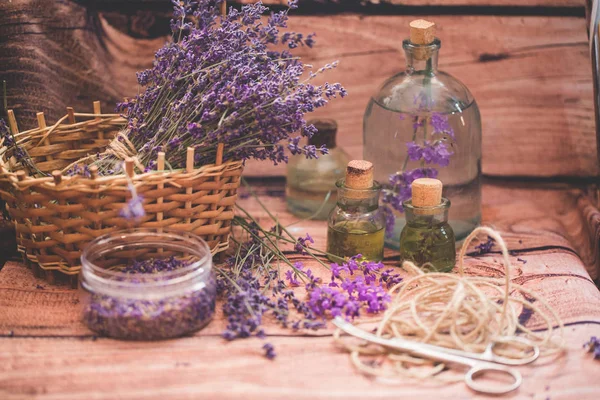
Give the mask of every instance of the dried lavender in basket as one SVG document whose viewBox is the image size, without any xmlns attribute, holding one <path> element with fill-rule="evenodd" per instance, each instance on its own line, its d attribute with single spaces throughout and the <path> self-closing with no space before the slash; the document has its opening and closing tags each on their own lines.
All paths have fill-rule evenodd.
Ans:
<svg viewBox="0 0 600 400">
<path fill-rule="evenodd" d="M 138 82 L 145 90 L 133 99 L 119 105 L 118 110 L 122 111 L 128 122 L 124 136 L 118 139 L 122 144 L 129 141 L 136 150 L 139 161 L 148 169 L 155 169 L 157 152 L 165 152 L 168 164 L 173 168 L 183 168 L 185 164 L 185 148 L 196 147 L 195 162 L 200 165 L 214 162 L 218 143 L 224 143 L 224 160 L 269 159 L 276 164 L 288 161 L 284 151 L 286 146 L 295 154 L 304 153 L 308 158 L 328 153 L 326 147 L 300 146 L 301 137 L 315 135 L 316 129 L 311 125 L 307 125 L 304 116 L 327 103 L 329 99 L 347 94 L 340 84 L 313 85 L 308 82 L 318 74 L 335 67 L 336 63 L 329 64 L 315 72 L 308 72 L 313 67 L 303 63 L 288 50 L 276 51 L 272 45 L 282 44 L 291 49 L 301 46 L 313 47 L 315 34 L 304 35 L 296 32 L 280 32 L 287 24 L 289 10 L 297 7 L 297 0 L 289 0 L 289 9 L 271 13 L 266 21 L 260 19 L 270 10 L 259 2 L 243 6 L 240 11 L 231 7 L 226 17 L 219 16 L 219 6 L 223 0 L 174 1 L 174 16 L 171 22 L 173 40 L 158 51 L 152 68 L 138 74 Z M 108 151 L 95 161 L 106 174 L 115 170 L 115 163 L 124 156 L 124 146 L 109 146 Z"/>
</svg>

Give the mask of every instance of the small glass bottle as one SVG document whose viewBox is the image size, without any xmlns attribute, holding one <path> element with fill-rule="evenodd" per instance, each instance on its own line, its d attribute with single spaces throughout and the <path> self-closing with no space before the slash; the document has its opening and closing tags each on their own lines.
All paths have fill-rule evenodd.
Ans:
<svg viewBox="0 0 600 400">
<path fill-rule="evenodd" d="M 346 153 L 336 145 L 337 122 L 330 119 L 308 121 L 313 124 L 319 132 L 309 139 L 309 144 L 319 147 L 325 145 L 329 150 L 329 154 L 323 155 L 316 159 L 308 159 L 302 155 L 297 155 L 290 158 L 287 168 L 286 198 L 288 209 L 291 213 L 302 218 L 312 217 L 317 220 L 326 220 L 336 203 L 335 198 L 336 182 L 344 177 L 344 171 L 349 159 Z"/>
<path fill-rule="evenodd" d="M 345 178 L 337 182 L 338 194 L 337 204 L 330 214 L 328 222 L 327 245 L 327 251 L 331 260 L 335 262 L 339 262 L 358 254 L 362 255 L 368 261 L 381 261 L 383 257 L 385 228 L 385 217 L 378 204 L 381 187 L 373 178 L 373 164 L 363 160 L 352 160 L 347 166 Z"/>
<path fill-rule="evenodd" d="M 463 239 L 480 223 L 481 207 L 481 162 L 482 130 L 480 114 L 477 103 L 468 88 L 452 75 L 438 69 L 438 57 L 442 43 L 435 35 L 435 24 L 422 20 L 410 22 L 410 39 L 404 40 L 402 44 L 406 57 L 406 70 L 388 78 L 371 98 L 364 115 L 363 134 L 365 159 L 373 160 L 376 171 L 375 178 L 384 185 L 384 191 L 396 192 L 402 201 L 389 203 L 399 205 L 410 193 L 405 186 L 416 177 L 427 177 L 438 178 L 444 182 L 444 196 L 452 201 L 453 206 L 449 213 L 449 222 L 459 240 Z M 394 213 L 396 221 L 393 234 L 386 238 L 388 246 L 396 248 L 405 219 L 399 208 Z M 390 175 L 398 173 L 397 180 L 389 182 Z"/>
<path fill-rule="evenodd" d="M 448 272 L 452 270 L 455 264 L 456 253 L 454 232 L 448 221 L 448 213 L 450 206 L 450 201 L 442 196 L 442 182 L 436 179 L 423 178 L 415 180 L 412 184 L 412 199 L 403 202 L 406 219 L 406 223 L 400 235 L 400 255 L 401 263 L 405 261 L 411 261 L 426 271 L 437 272 Z"/>
</svg>

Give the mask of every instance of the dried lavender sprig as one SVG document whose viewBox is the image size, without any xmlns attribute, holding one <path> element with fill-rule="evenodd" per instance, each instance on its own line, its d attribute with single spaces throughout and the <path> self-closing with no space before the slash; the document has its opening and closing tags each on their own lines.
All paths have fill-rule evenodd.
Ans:
<svg viewBox="0 0 600 400">
<path fill-rule="evenodd" d="M 585 342 L 583 346 L 588 352 L 593 353 L 593 356 L 595 360 L 600 360 L 600 340 L 597 336 L 592 336 L 589 341 Z"/>
<path fill-rule="evenodd" d="M 233 225 L 241 228 L 248 240 L 232 239 L 237 245 L 236 253 L 227 260 L 227 267 L 216 267 L 219 277 L 219 292 L 225 299 L 223 310 L 228 322 L 222 337 L 228 340 L 253 336 L 264 337 L 265 333 L 262 327 L 263 315 L 271 314 L 282 327 L 317 329 L 325 327 L 325 317 L 342 313 L 349 318 L 357 317 L 362 306 L 366 307 L 368 312 L 378 312 L 384 309 L 389 300 L 382 288 L 376 282 L 390 286 L 402 279 L 390 269 L 383 271 L 383 264 L 352 260 L 342 265 L 324 263 L 318 258 L 328 254 L 309 247 L 314 241 L 308 234 L 303 238 L 295 238 L 265 206 L 245 180 L 245 187 L 271 219 L 275 226 L 270 230 L 261 228 L 256 219 L 242 207 L 237 206 L 243 215 L 234 217 Z M 293 244 L 295 252 L 308 255 L 332 271 L 332 283 L 326 284 L 298 262 L 293 263 L 279 247 L 280 242 Z M 287 288 L 285 281 L 280 278 L 279 262 L 289 266 L 286 277 L 292 287 L 300 284 L 301 279 L 310 295 L 306 301 L 296 298 L 293 290 Z M 350 279 L 341 277 L 340 271 L 354 271 L 361 270 Z M 292 306 L 298 315 L 295 320 Z"/>
<path fill-rule="evenodd" d="M 138 150 L 138 157 L 143 165 L 149 165 L 159 151 L 165 151 L 174 169 L 183 166 L 185 157 L 181 149 L 190 146 L 196 147 L 196 163 L 213 163 L 217 143 L 225 143 L 224 159 L 270 159 L 275 163 L 287 161 L 282 142 L 287 140 L 293 153 L 303 152 L 307 157 L 316 157 L 318 152 L 327 152 L 310 145 L 299 147 L 291 135 L 298 131 L 307 137 L 315 133 L 314 127 L 306 125 L 304 114 L 325 105 L 329 99 L 347 94 L 339 83 L 314 86 L 299 80 L 305 69 L 304 65 L 287 51 L 273 51 L 268 47 L 279 42 L 293 48 L 299 45 L 313 46 L 313 35 L 304 36 L 297 33 L 280 35 L 279 29 L 286 26 L 288 10 L 272 13 L 265 25 L 260 18 L 268 9 L 260 3 L 242 6 L 241 11 L 231 9 L 227 17 L 218 17 L 217 6 L 222 0 L 202 0 L 195 2 L 183 0 L 174 2 L 173 34 L 176 40 L 157 51 L 154 68 L 138 74 L 139 83 L 147 90 L 124 105 L 128 121 L 128 137 Z M 108 156 L 98 162 L 101 170 L 111 169 L 116 157 Z M 334 63 L 324 66 L 318 73 L 336 67 Z M 289 9 L 297 8 L 296 2 L 289 2 Z"/>
<path fill-rule="evenodd" d="M 282 230 L 289 238 L 293 240 L 295 236 L 291 234 L 291 232 L 282 225 L 280 223 L 277 217 L 273 215 L 263 203 L 250 186 L 242 177 L 242 183 L 253 197 L 254 197 L 257 202 L 261 207 L 269 216 Z M 319 262 L 324 267 L 328 268 L 328 266 L 317 257 L 315 255 L 313 252 L 314 249 L 310 249 L 306 247 L 305 249 L 306 253 Z M 323 252 L 319 252 L 325 255 L 330 255 L 335 257 L 335 255 L 329 253 Z"/>
</svg>

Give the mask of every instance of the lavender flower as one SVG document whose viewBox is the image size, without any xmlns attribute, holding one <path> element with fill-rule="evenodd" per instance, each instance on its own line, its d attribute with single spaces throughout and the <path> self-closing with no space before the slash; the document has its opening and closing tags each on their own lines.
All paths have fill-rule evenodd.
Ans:
<svg viewBox="0 0 600 400">
<path fill-rule="evenodd" d="M 275 350 L 273 345 L 269 343 L 265 343 L 263 346 L 263 348 L 265 351 L 265 357 L 266 357 L 271 360 L 275 358 L 276 356 Z"/>
<path fill-rule="evenodd" d="M 410 142 L 406 144 L 407 148 L 407 152 L 408 156 L 411 161 L 419 161 L 423 156 L 423 148 L 415 143 L 416 142 Z"/>
<path fill-rule="evenodd" d="M 78 164 L 73 165 L 71 168 L 66 171 L 66 174 L 70 176 L 82 176 L 86 178 L 90 178 L 91 176 L 91 172 L 88 165 L 83 165 L 78 163 Z"/>
<path fill-rule="evenodd" d="M 433 164 L 443 167 L 448 166 L 453 153 L 450 149 L 448 141 L 455 140 L 455 135 L 447 116 L 434 111 L 428 118 L 423 118 L 416 114 L 411 116 L 413 124 L 413 140 L 406 143 L 407 149 L 407 156 L 402 170 L 390 176 L 389 180 L 390 186 L 383 191 L 382 201 L 385 205 L 386 219 L 386 235 L 391 236 L 394 230 L 395 220 L 393 210 L 402 213 L 404 209 L 402 203 L 411 198 L 411 191 L 410 184 L 416 179 L 423 177 L 437 177 L 438 171 L 433 168 L 423 168 L 425 164 Z M 434 103 L 423 92 L 416 96 L 414 102 L 420 112 L 429 112 Z M 422 167 L 410 170 L 405 169 L 409 161 L 421 162 Z M 426 123 L 429 118 L 429 124 L 432 128 L 430 135 L 431 139 L 427 138 Z M 425 138 L 421 143 L 416 143 L 415 138 L 423 136 L 418 133 L 423 130 Z"/>
<path fill-rule="evenodd" d="M 328 315 L 332 317 L 341 316 L 351 319 L 360 316 L 360 309 L 366 306 L 366 311 L 370 313 L 377 313 L 385 310 L 391 298 L 385 291 L 381 285 L 386 284 L 388 288 L 398 283 L 402 280 L 399 274 L 394 274 L 392 269 L 382 271 L 384 264 L 377 262 L 367 262 L 358 255 L 351 258 L 342 264 L 331 264 L 331 282 L 327 285 L 316 286 L 312 285 L 306 285 L 309 292 L 308 305 L 315 314 L 322 317 Z"/>
<path fill-rule="evenodd" d="M 487 241 L 483 242 L 476 246 L 474 247 L 478 250 L 478 254 L 481 255 L 491 252 L 494 245 L 495 241 L 492 237 L 488 236 Z"/>
<path fill-rule="evenodd" d="M 432 142 L 426 140 L 422 146 L 412 142 L 407 143 L 407 152 L 408 158 L 412 161 L 417 161 L 422 160 L 427 164 L 437 164 L 443 167 L 448 165 L 450 157 L 453 153 L 448 148 L 444 141 L 436 141 Z"/>
<path fill-rule="evenodd" d="M 143 196 L 138 195 L 134 185 L 131 182 L 127 184 L 132 197 L 120 211 L 119 214 L 120 216 L 131 220 L 140 218 L 146 215 L 143 205 Z"/>
<path fill-rule="evenodd" d="M 300 286 L 301 282 L 297 280 L 299 271 L 300 273 L 304 273 L 302 263 L 298 262 L 294 263 L 294 267 L 298 272 L 290 270 L 286 271 L 285 276 L 290 285 L 295 287 Z"/>
<path fill-rule="evenodd" d="M 47 175 L 38 170 L 35 166 L 29 155 L 25 149 L 16 143 L 15 139 L 4 120 L 0 118 L 0 149 L 2 146 L 6 147 L 9 156 L 13 155 L 16 161 L 30 172 L 36 172 L 42 175 Z"/>
<path fill-rule="evenodd" d="M 583 347 L 586 348 L 589 353 L 593 352 L 594 359 L 596 360 L 600 360 L 600 340 L 596 336 L 592 336 L 589 341 L 584 344 Z"/>
<path fill-rule="evenodd" d="M 417 168 L 415 169 L 390 175 L 389 180 L 390 187 L 383 192 L 382 201 L 386 204 L 390 206 L 394 209 L 400 212 L 404 211 L 402 203 L 405 201 L 410 199 L 412 194 L 411 184 L 414 180 L 427 177 L 430 178 L 436 178 L 438 174 L 437 170 L 433 168 Z M 390 210 L 388 206 L 387 208 L 386 218 L 390 218 L 389 215 Z M 393 229 L 393 225 L 386 227 L 386 232 L 390 232 L 389 228 Z"/>
<path fill-rule="evenodd" d="M 307 126 L 304 115 L 327 104 L 330 99 L 347 95 L 345 89 L 339 84 L 312 85 L 301 79 L 307 67 L 288 50 L 275 51 L 271 45 L 284 44 L 290 49 L 302 46 L 313 47 L 315 34 L 305 35 L 295 32 L 279 32 L 287 26 L 288 10 L 298 6 L 295 1 L 289 3 L 289 9 L 271 13 L 267 21 L 263 22 L 260 17 L 270 10 L 259 2 L 242 6 L 240 11 L 231 8 L 225 17 L 218 16 L 218 6 L 223 0 L 173 1 L 174 13 L 171 23 L 173 42 L 167 44 L 156 53 L 154 67 L 138 74 L 138 82 L 146 90 L 133 99 L 118 106 L 128 120 L 128 138 L 138 150 L 138 157 L 145 166 L 155 159 L 159 150 L 167 150 L 167 158 L 172 168 L 182 168 L 185 164 L 185 155 L 181 148 L 196 147 L 195 162 L 201 164 L 214 162 L 217 143 L 225 144 L 224 160 L 268 159 L 275 163 L 288 162 L 283 148 L 287 147 L 295 154 L 302 154 L 311 159 L 327 152 L 327 148 L 316 148 L 310 145 L 300 146 L 294 132 L 300 132 L 304 135 L 314 133 L 314 128 Z M 336 63 L 325 65 L 319 72 L 334 68 Z"/>
<path fill-rule="evenodd" d="M 453 139 L 455 139 L 454 129 L 451 127 L 447 117 L 439 113 L 433 112 L 430 118 L 430 123 L 435 133 L 444 134 L 449 136 Z"/>
<path fill-rule="evenodd" d="M 305 248 L 308 247 L 307 243 L 309 242 L 314 245 L 314 239 L 307 233 L 305 237 L 306 238 L 299 237 L 301 238 L 298 238 L 294 248 L 298 253 L 302 254 L 306 254 Z"/>
</svg>

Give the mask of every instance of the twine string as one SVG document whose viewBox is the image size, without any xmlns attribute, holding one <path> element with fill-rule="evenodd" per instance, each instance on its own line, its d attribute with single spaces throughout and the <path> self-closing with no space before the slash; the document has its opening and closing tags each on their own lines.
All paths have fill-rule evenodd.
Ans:
<svg viewBox="0 0 600 400">
<path fill-rule="evenodd" d="M 389 293 L 393 299 L 389 308 L 381 318 L 368 320 L 360 323 L 377 324 L 376 335 L 386 338 L 401 338 L 481 354 L 492 342 L 501 343 L 493 349 L 497 355 L 515 359 L 527 358 L 530 354 L 526 345 L 509 339 L 522 336 L 539 347 L 543 356 L 560 355 L 564 353 L 563 331 L 564 325 L 557 313 L 543 297 L 520 285 L 511 282 L 511 265 L 507 247 L 501 236 L 489 227 L 478 227 L 465 240 L 458 258 L 458 274 L 442 273 L 425 273 L 412 262 L 403 262 L 403 268 L 413 275 L 391 288 Z M 462 376 L 447 373 L 448 369 L 443 363 L 419 358 L 391 349 L 367 343 L 359 343 L 341 338 L 339 329 L 333 335 L 336 343 L 350 353 L 351 362 L 361 372 L 367 375 L 391 378 L 404 377 L 441 382 L 452 382 L 463 380 Z M 466 275 L 464 268 L 464 261 L 469 244 L 480 234 L 486 234 L 494 239 L 501 250 L 506 275 L 501 278 Z M 519 315 L 526 310 L 540 320 L 543 330 L 534 332 L 519 321 Z"/>
</svg>

